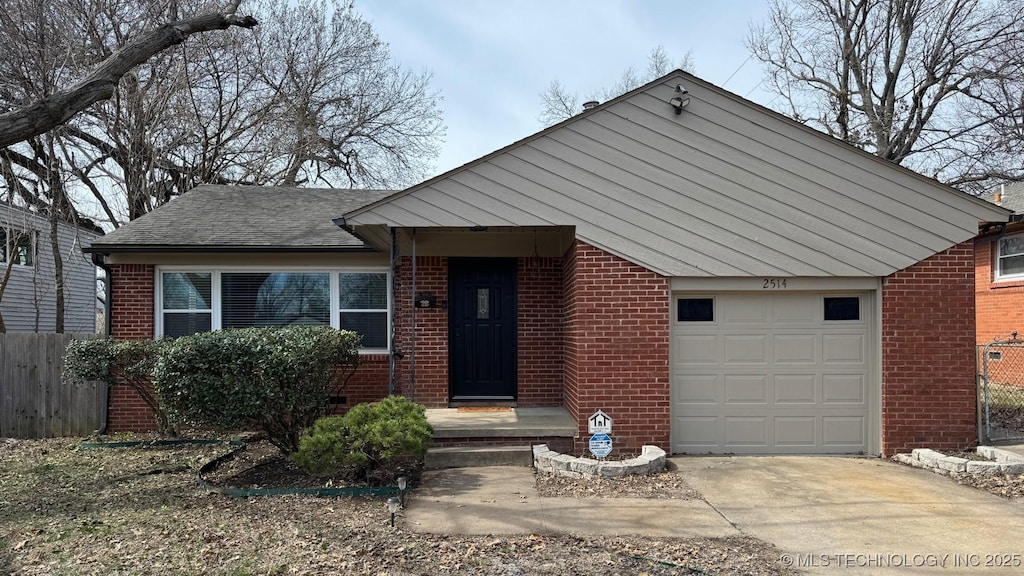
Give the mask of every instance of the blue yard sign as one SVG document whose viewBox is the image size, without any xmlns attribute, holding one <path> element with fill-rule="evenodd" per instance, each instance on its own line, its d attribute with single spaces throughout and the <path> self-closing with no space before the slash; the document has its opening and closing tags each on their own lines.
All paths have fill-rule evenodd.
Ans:
<svg viewBox="0 0 1024 576">
<path fill-rule="evenodd" d="M 596 458 L 603 458 L 608 456 L 612 450 L 613 443 L 611 437 L 604 433 L 599 433 L 592 436 L 589 441 L 589 450 Z"/>
</svg>

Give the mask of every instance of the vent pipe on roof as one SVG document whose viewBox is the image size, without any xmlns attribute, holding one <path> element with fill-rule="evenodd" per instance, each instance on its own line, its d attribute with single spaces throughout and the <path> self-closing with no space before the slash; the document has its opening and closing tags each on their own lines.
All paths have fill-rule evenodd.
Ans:
<svg viewBox="0 0 1024 576">
<path fill-rule="evenodd" d="M 584 111 L 586 111 L 592 109 L 596 107 L 600 104 L 600 102 L 596 100 L 589 100 L 591 101 L 584 102 L 582 106 Z"/>
</svg>

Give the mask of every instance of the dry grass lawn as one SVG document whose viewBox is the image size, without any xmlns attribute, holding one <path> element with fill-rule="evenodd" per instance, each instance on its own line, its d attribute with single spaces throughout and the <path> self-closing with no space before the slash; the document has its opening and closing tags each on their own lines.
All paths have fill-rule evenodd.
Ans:
<svg viewBox="0 0 1024 576">
<path fill-rule="evenodd" d="M 138 574 L 182 575 L 319 574 L 419 575 L 424 574 L 602 574 L 790 574 L 778 563 L 779 551 L 761 542 L 749 538 L 714 539 L 591 538 L 567 535 L 535 535 L 516 537 L 461 537 L 412 533 L 401 526 L 391 529 L 383 503 L 378 499 L 344 498 L 324 499 L 300 496 L 234 499 L 204 490 L 197 484 L 196 471 L 202 464 L 228 449 L 217 445 L 150 449 L 133 448 L 90 450 L 79 448 L 79 439 L 0 440 L 0 573 L 77 575 Z"/>
</svg>

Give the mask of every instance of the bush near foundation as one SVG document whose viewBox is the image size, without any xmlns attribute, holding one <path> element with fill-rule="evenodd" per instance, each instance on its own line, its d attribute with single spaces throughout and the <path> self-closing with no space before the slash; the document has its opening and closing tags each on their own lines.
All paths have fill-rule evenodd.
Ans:
<svg viewBox="0 0 1024 576">
<path fill-rule="evenodd" d="M 302 437 L 299 450 L 292 458 L 309 473 L 320 475 L 343 473 L 357 480 L 365 480 L 373 484 L 391 483 L 399 476 L 408 474 L 419 468 L 432 437 L 432 429 L 426 419 L 424 407 L 399 396 L 391 396 L 379 402 L 356 405 L 343 416 L 329 416 L 318 419 L 308 433 Z"/>
<path fill-rule="evenodd" d="M 255 429 L 264 433 L 270 442 L 286 455 L 298 451 L 301 434 L 323 413 L 331 392 L 344 384 L 358 366 L 360 337 L 357 333 L 320 326 L 299 326 L 283 328 L 245 328 L 201 333 L 164 341 L 153 374 L 153 385 L 175 419 L 200 426 Z"/>
<path fill-rule="evenodd" d="M 64 362 L 64 378 L 71 382 L 100 381 L 110 386 L 125 385 L 135 390 L 146 404 L 155 413 L 160 435 L 167 437 L 177 437 L 177 432 L 166 407 L 150 383 L 161 345 L 166 341 L 93 339 L 89 340 L 72 340 L 66 348 Z"/>
</svg>

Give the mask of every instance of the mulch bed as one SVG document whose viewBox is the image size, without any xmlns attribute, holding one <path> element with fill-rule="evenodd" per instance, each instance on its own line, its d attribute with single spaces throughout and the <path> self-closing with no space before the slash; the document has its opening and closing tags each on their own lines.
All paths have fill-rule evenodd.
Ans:
<svg viewBox="0 0 1024 576">
<path fill-rule="evenodd" d="M 369 478 L 358 478 L 354 469 L 341 470 L 335 473 L 326 475 L 311 475 L 289 458 L 281 454 L 276 447 L 265 440 L 249 443 L 203 477 L 213 486 L 252 489 L 327 488 L 391 485 L 396 474 L 389 470 L 380 470 L 376 475 Z M 399 462 L 402 473 L 409 476 L 411 485 L 420 477 L 422 470 L 420 465 L 407 462 Z"/>
</svg>

